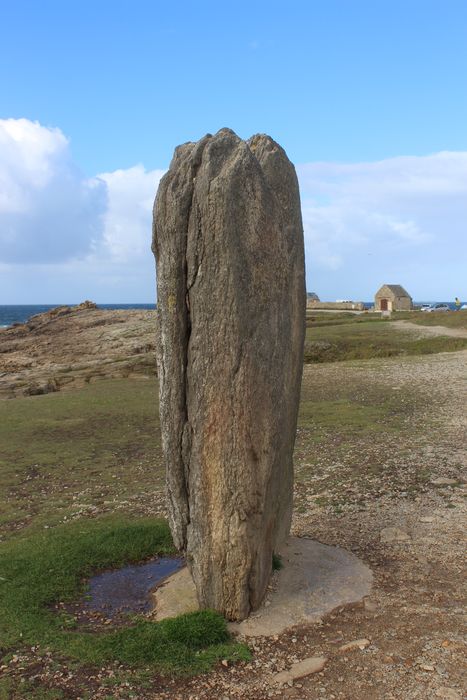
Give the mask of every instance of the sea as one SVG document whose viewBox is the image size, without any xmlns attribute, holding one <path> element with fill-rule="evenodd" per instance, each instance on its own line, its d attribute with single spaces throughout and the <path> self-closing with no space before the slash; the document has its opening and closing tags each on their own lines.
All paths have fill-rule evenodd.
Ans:
<svg viewBox="0 0 467 700">
<path fill-rule="evenodd" d="M 31 316 L 45 312 L 63 304 L 55 304 L 31 305 L 0 305 L 0 328 L 4 327 L 8 327 L 15 323 L 23 323 L 28 320 Z M 147 309 L 151 310 L 157 308 L 155 303 L 128 303 L 124 304 L 98 304 L 98 309 L 107 309 L 111 310 L 122 309 Z M 440 303 L 433 301 L 422 301 L 413 303 L 417 306 L 424 304 Z M 370 309 L 374 304 L 374 302 L 364 302 L 365 308 Z M 453 302 L 441 302 L 447 303 L 452 310 L 456 310 Z M 75 304 L 68 304 L 71 306 Z"/>
</svg>

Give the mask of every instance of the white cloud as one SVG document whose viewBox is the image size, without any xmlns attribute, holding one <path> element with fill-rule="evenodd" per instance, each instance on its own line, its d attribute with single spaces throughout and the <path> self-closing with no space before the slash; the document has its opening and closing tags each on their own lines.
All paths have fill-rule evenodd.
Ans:
<svg viewBox="0 0 467 700">
<path fill-rule="evenodd" d="M 106 199 L 107 195 L 105 183 L 97 178 L 87 179 L 79 171 L 71 159 L 68 141 L 60 130 L 47 128 L 26 119 L 0 120 L 0 261 L 10 263 L 58 262 L 86 255 L 102 234 L 102 217 L 107 205 Z"/>
<path fill-rule="evenodd" d="M 142 165 L 85 178 L 73 162 L 68 141 L 62 132 L 25 119 L 0 120 L 0 299 L 1 303 L 78 301 L 87 296 L 102 301 L 146 301 L 155 297 L 154 262 L 150 250 L 152 205 L 162 170 L 147 171 Z M 423 157 L 397 157 L 373 163 L 311 163 L 298 166 L 305 234 L 308 290 L 317 291 L 322 298 L 371 298 L 375 290 L 383 283 L 402 283 L 415 298 L 449 299 L 455 294 L 467 298 L 467 289 L 460 288 L 465 260 L 465 223 L 467 219 L 467 152 L 446 152 Z"/>
<path fill-rule="evenodd" d="M 139 257 L 150 255 L 150 245 L 152 210 L 155 195 L 159 181 L 163 174 L 163 170 L 146 171 L 141 164 L 125 170 L 119 170 L 109 173 L 104 173 L 99 176 L 107 184 L 108 192 L 108 205 L 105 217 L 103 239 L 102 244 L 113 260 L 120 261 L 131 261 Z"/>
<path fill-rule="evenodd" d="M 370 299 L 374 291 L 384 282 L 405 284 L 417 297 L 451 295 L 464 283 L 459 271 L 460 258 L 465 259 L 464 244 L 467 213 L 467 152 L 443 152 L 428 156 L 392 158 L 374 163 L 341 164 L 337 163 L 309 163 L 297 167 L 301 190 L 309 289 L 315 290 L 327 299 L 339 296 Z"/>
</svg>

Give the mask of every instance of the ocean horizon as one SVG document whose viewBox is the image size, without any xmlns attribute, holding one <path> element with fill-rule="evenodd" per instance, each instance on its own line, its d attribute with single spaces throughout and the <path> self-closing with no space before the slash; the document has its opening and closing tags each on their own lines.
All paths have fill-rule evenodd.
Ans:
<svg viewBox="0 0 467 700">
<path fill-rule="evenodd" d="M 25 323 L 28 319 L 37 314 L 43 313 L 59 306 L 73 306 L 78 304 L 61 304 L 57 303 L 55 304 L 0 305 L 0 328 L 6 328 L 16 323 Z M 108 304 L 97 304 L 97 308 L 105 310 L 116 310 L 120 309 L 127 310 L 155 310 L 157 303 L 110 303 Z M 414 305 L 418 306 L 422 304 L 447 303 L 452 310 L 455 310 L 454 302 L 422 301 L 414 301 Z M 369 309 L 374 305 L 373 301 L 364 303 L 365 308 Z M 462 304 L 467 303 L 462 300 Z"/>
</svg>

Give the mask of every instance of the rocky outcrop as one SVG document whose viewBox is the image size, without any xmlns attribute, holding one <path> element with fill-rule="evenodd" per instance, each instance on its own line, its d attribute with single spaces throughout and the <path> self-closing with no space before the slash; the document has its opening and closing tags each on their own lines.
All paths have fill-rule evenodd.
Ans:
<svg viewBox="0 0 467 700">
<path fill-rule="evenodd" d="M 258 135 L 245 142 L 226 128 L 215 134 L 177 148 L 169 170 L 160 183 L 155 205 L 153 247 L 157 264 L 158 305 L 157 346 L 163 447 L 167 466 L 167 484 L 172 534 L 178 548 L 185 550 L 201 606 L 217 609 L 230 619 L 242 619 L 261 602 L 271 573 L 272 555 L 289 532 L 292 506 L 293 453 L 301 378 L 305 308 L 303 233 L 296 171 L 282 148 L 268 136 Z"/>
<path fill-rule="evenodd" d="M 127 377 L 137 375 L 155 376 L 155 345 L 154 338 L 156 318 L 155 310 L 99 310 L 93 302 L 84 302 L 76 307 L 61 306 L 29 318 L 27 322 L 0 330 L 0 398 L 13 398 L 19 396 L 32 396 L 80 386 L 98 379 Z"/>
</svg>

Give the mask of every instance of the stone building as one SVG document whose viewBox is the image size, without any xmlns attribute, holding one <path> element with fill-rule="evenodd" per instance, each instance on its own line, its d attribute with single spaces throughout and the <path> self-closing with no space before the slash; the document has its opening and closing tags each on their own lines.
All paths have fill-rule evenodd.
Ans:
<svg viewBox="0 0 467 700">
<path fill-rule="evenodd" d="M 400 285 L 390 285 L 384 284 L 375 295 L 375 311 L 402 311 L 411 310 L 413 307 L 412 299 L 405 289 Z"/>
<path fill-rule="evenodd" d="M 312 308 L 313 303 L 321 301 L 320 300 L 318 296 L 315 292 L 307 292 L 306 299 L 306 303 L 308 309 L 308 307 Z"/>
</svg>

